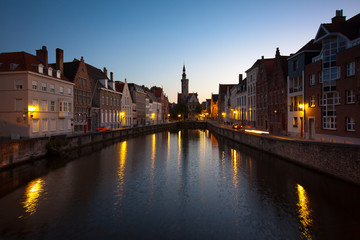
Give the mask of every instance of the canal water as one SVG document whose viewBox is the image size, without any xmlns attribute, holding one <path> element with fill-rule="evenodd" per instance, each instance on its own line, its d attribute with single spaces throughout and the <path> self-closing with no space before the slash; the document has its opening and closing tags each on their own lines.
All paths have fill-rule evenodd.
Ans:
<svg viewBox="0 0 360 240">
<path fill-rule="evenodd" d="M 62 167 L 51 170 L 40 170 L 47 174 L 37 178 L 0 197 L 0 239 L 360 239 L 360 188 L 304 168 L 256 150 L 215 137 L 208 130 L 184 130 L 175 133 L 165 132 L 124 140 L 88 154 L 68 163 Z M 18 179 L 19 173 L 8 176 Z"/>
</svg>

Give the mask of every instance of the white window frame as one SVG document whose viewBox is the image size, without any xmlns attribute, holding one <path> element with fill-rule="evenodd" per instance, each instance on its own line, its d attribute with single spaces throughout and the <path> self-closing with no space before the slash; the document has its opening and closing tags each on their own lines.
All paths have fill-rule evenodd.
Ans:
<svg viewBox="0 0 360 240">
<path fill-rule="evenodd" d="M 310 75 L 309 82 L 310 86 L 316 85 L 315 84 L 315 74 L 311 74 L 313 75 Z"/>
<path fill-rule="evenodd" d="M 47 132 L 48 130 L 48 120 L 46 119 L 42 119 L 42 132 Z"/>
<path fill-rule="evenodd" d="M 346 65 L 346 76 L 351 77 L 349 76 L 354 76 L 355 74 L 355 61 L 351 62 Z"/>
<path fill-rule="evenodd" d="M 36 81 L 32 81 L 32 89 L 34 90 L 38 90 L 38 82 Z"/>
<path fill-rule="evenodd" d="M 346 120 L 346 130 L 349 131 L 355 131 L 355 119 L 351 117 L 347 117 Z"/>
<path fill-rule="evenodd" d="M 346 90 L 346 104 L 355 104 L 355 94 L 353 90 Z"/>
<path fill-rule="evenodd" d="M 41 83 L 41 91 L 46 92 L 47 90 L 47 84 L 45 83 Z"/>
</svg>

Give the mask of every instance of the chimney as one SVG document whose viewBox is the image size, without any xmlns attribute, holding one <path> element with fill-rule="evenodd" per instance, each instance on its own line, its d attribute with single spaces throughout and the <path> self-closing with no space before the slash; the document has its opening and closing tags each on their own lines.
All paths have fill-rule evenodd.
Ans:
<svg viewBox="0 0 360 240">
<path fill-rule="evenodd" d="M 239 85 L 241 83 L 243 78 L 242 74 L 239 74 Z"/>
<path fill-rule="evenodd" d="M 280 52 L 278 47 L 276 50 L 276 55 L 275 56 L 276 58 L 280 57 Z"/>
<path fill-rule="evenodd" d="M 113 72 L 110 72 L 110 80 L 113 81 Z"/>
<path fill-rule="evenodd" d="M 42 46 L 42 49 L 36 50 L 36 56 L 39 61 L 46 67 L 48 67 L 48 52 L 46 46 Z"/>
<path fill-rule="evenodd" d="M 104 73 L 107 78 L 107 70 L 105 66 L 103 69 L 103 71 Z"/>
<path fill-rule="evenodd" d="M 336 14 L 335 17 L 332 18 L 332 22 L 333 24 L 344 23 L 346 21 L 346 17 L 344 16 L 343 15 L 343 11 L 342 9 L 340 10 L 336 10 Z"/>
<path fill-rule="evenodd" d="M 63 50 L 58 48 L 56 50 L 56 68 L 61 71 L 61 74 L 63 74 Z"/>
<path fill-rule="evenodd" d="M 264 60 L 264 56 L 260 57 L 263 59 L 261 60 Z"/>
</svg>

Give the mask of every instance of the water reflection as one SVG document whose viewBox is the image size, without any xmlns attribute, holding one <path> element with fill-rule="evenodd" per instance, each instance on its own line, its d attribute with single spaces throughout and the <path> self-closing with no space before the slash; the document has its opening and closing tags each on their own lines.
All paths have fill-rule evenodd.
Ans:
<svg viewBox="0 0 360 240">
<path fill-rule="evenodd" d="M 116 192 L 118 199 L 118 201 L 113 205 L 116 205 L 122 200 L 123 196 L 124 189 L 125 175 L 126 164 L 127 152 L 127 141 L 124 141 L 120 143 L 120 154 L 119 152 L 120 159 L 119 166 L 117 171 L 118 179 L 117 188 L 115 192 Z"/>
<path fill-rule="evenodd" d="M 300 221 L 302 225 L 303 229 L 302 233 L 305 238 L 306 236 L 306 239 L 311 239 L 310 230 L 311 230 L 312 222 L 313 222 L 311 216 L 311 210 L 309 206 L 309 202 L 307 194 L 305 190 L 301 185 L 297 184 L 298 203 L 297 204 Z"/>
<path fill-rule="evenodd" d="M 231 157 L 233 164 L 233 182 L 235 190 L 237 188 L 238 188 L 239 179 L 238 174 L 238 157 L 241 155 L 238 155 L 237 151 L 235 149 L 231 149 Z"/>
<path fill-rule="evenodd" d="M 36 179 L 29 183 L 26 189 L 25 194 L 25 199 L 23 202 L 23 207 L 25 210 L 25 212 L 30 213 L 28 214 L 33 215 L 37 210 L 39 203 L 39 199 L 41 196 L 44 190 L 45 180 L 44 182 L 43 178 L 38 178 L 40 179 Z"/>
</svg>

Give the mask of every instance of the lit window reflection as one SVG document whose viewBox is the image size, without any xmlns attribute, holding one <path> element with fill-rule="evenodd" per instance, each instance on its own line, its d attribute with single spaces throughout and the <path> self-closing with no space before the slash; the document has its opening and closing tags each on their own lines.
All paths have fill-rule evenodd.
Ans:
<svg viewBox="0 0 360 240">
<path fill-rule="evenodd" d="M 312 225 L 311 210 L 309 206 L 309 202 L 307 194 L 305 190 L 301 185 L 297 184 L 298 203 L 297 204 L 300 221 L 303 227 L 302 235 L 307 239 L 311 239 L 310 229 Z"/>
<path fill-rule="evenodd" d="M 119 200 L 121 200 L 123 192 L 123 187 L 125 179 L 125 168 L 127 153 L 127 141 L 124 141 L 120 143 L 120 160 L 118 170 L 117 172 L 118 176 L 118 182 L 117 189 L 116 191 L 119 198 Z"/>
<path fill-rule="evenodd" d="M 45 181 L 41 178 L 34 180 L 28 184 L 25 194 L 25 199 L 23 203 L 23 207 L 25 210 L 25 212 L 30 213 L 30 215 L 34 214 L 37 210 L 39 203 L 39 199 L 41 196 L 44 190 Z"/>
<path fill-rule="evenodd" d="M 235 149 L 231 149 L 231 158 L 233 162 L 233 180 L 234 188 L 237 188 L 238 186 L 238 175 L 237 160 L 238 162 L 237 155 L 237 151 Z"/>
</svg>

